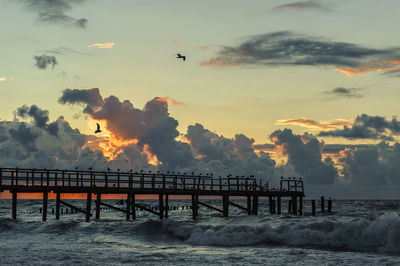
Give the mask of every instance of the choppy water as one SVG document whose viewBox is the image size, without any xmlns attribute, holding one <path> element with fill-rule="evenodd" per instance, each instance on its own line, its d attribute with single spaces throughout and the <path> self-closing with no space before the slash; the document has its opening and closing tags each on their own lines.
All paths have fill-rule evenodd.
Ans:
<svg viewBox="0 0 400 266">
<path fill-rule="evenodd" d="M 267 200 L 262 200 L 260 208 L 260 216 L 249 216 L 231 205 L 229 218 L 220 217 L 218 213 L 200 206 L 200 215 L 197 221 L 191 221 L 191 210 L 177 210 L 169 212 L 170 219 L 161 221 L 154 215 L 139 211 L 137 221 L 124 221 L 124 214 L 109 210 L 102 210 L 102 221 L 84 222 L 84 214 L 63 214 L 60 221 L 56 221 L 51 211 L 55 203 L 50 200 L 48 222 L 42 222 L 40 213 L 41 201 L 35 200 L 18 200 L 18 221 L 11 220 L 11 202 L 7 200 L 0 200 L 0 264 L 43 264 L 48 265 L 63 264 L 67 265 L 78 264 L 149 264 L 200 265 L 211 264 L 316 265 L 400 265 L 400 201 L 334 201 L 334 212 L 330 215 L 309 216 L 310 202 L 305 202 L 306 215 L 301 217 L 287 215 L 285 207 L 282 215 L 269 215 L 267 209 Z M 182 200 L 170 200 L 170 206 L 188 206 L 191 202 Z M 77 200 L 73 204 L 83 207 L 86 202 Z M 218 206 L 221 201 L 207 201 Z M 156 206 L 156 201 L 145 201 Z M 236 201 L 245 206 L 245 201 Z M 108 203 L 115 204 L 115 200 Z"/>
</svg>

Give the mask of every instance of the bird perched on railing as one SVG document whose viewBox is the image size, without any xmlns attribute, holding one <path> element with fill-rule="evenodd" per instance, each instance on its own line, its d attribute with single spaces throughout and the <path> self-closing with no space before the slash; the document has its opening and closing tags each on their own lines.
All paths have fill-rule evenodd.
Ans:
<svg viewBox="0 0 400 266">
<path fill-rule="evenodd" d="M 184 61 L 186 60 L 186 56 L 184 56 L 178 53 L 176 58 L 181 59 Z"/>
</svg>

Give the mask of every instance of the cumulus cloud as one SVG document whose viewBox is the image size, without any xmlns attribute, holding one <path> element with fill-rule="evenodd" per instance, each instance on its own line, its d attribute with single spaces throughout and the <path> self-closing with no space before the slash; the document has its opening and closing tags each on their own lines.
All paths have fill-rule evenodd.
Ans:
<svg viewBox="0 0 400 266">
<path fill-rule="evenodd" d="M 306 183 L 315 184 L 333 184 L 337 175 L 337 171 L 332 160 L 329 156 L 322 161 L 322 151 L 324 143 L 319 141 L 316 137 L 310 134 L 306 133 L 302 135 L 296 135 L 289 129 L 285 129 L 283 130 L 276 130 L 270 135 L 271 139 L 276 146 L 278 151 L 287 156 L 288 158 L 287 164 L 293 166 L 294 170 L 303 177 Z"/>
<path fill-rule="evenodd" d="M 332 90 L 326 91 L 323 93 L 329 95 L 333 98 L 330 99 L 343 98 L 361 98 L 364 96 L 356 91 L 359 91 L 360 89 L 355 88 L 351 88 L 337 87 Z"/>
<path fill-rule="evenodd" d="M 356 117 L 356 118 L 351 126 L 346 126 L 342 129 L 331 130 L 327 131 L 320 131 L 319 136 L 341 137 L 349 139 L 378 139 L 390 141 L 393 141 L 395 136 L 400 134 L 400 123 L 395 116 L 392 120 L 388 120 L 384 117 L 378 116 L 370 116 L 366 114 L 363 114 Z"/>
<path fill-rule="evenodd" d="M 53 122 L 53 123 L 48 124 L 49 118 L 48 114 L 49 114 L 47 110 L 43 110 L 38 107 L 39 106 L 34 105 L 30 106 L 24 105 L 16 110 L 15 115 L 24 119 L 28 118 L 32 118 L 34 123 L 38 128 L 47 130 L 51 135 L 57 136 L 59 131 L 58 124 Z"/>
<path fill-rule="evenodd" d="M 276 6 L 271 9 L 274 11 L 294 10 L 311 10 L 313 9 L 317 10 L 328 11 L 329 9 L 327 6 L 320 2 L 314 1 L 300 1 L 298 2 L 294 2 L 286 4 Z"/>
<path fill-rule="evenodd" d="M 400 171 L 398 166 L 400 162 L 400 143 L 395 143 L 392 147 L 383 141 L 377 145 L 370 146 L 367 148 L 362 149 L 356 148 L 348 148 L 340 152 L 341 156 L 339 160 L 343 167 L 342 173 L 344 181 L 356 186 L 358 185 L 379 186 L 389 185 L 392 186 L 400 186 Z"/>
<path fill-rule="evenodd" d="M 232 66 L 257 66 L 261 67 L 282 66 L 295 66 L 334 67 L 336 71 L 342 72 L 351 77 L 355 75 L 362 75 L 369 71 L 378 70 L 392 70 L 400 68 L 400 48 L 378 49 L 364 47 L 356 44 L 341 42 L 337 42 L 310 36 L 304 36 L 288 31 L 281 31 L 272 33 L 250 36 L 236 46 L 224 46 L 211 58 L 200 62 L 200 66 L 215 66 L 219 67 Z"/>
<path fill-rule="evenodd" d="M 110 49 L 114 47 L 115 43 L 111 42 L 107 43 L 96 43 L 88 45 L 89 48 L 95 48 L 106 49 Z"/>
<path fill-rule="evenodd" d="M 303 127 L 310 129 L 316 130 L 333 129 L 342 128 L 345 126 L 349 126 L 351 125 L 353 121 L 352 120 L 344 119 L 337 119 L 334 121 L 317 121 L 309 119 L 303 118 L 297 118 L 293 119 L 287 119 L 279 120 L 275 123 L 278 125 L 295 125 Z"/>
<path fill-rule="evenodd" d="M 81 28 L 85 28 L 87 24 L 88 20 L 85 18 L 76 19 L 66 14 L 66 12 L 71 10 L 72 6 L 83 3 L 86 0 L 19 0 L 24 3 L 26 8 L 31 11 L 37 13 L 37 18 L 39 22 L 51 24 L 58 24 L 77 27 Z"/>
<path fill-rule="evenodd" d="M 57 63 L 58 65 L 57 60 L 55 56 L 44 55 L 40 55 L 42 56 L 34 56 L 35 64 L 36 67 L 40 69 L 45 69 L 49 66 L 52 66 L 53 69 L 54 67 Z"/>
</svg>

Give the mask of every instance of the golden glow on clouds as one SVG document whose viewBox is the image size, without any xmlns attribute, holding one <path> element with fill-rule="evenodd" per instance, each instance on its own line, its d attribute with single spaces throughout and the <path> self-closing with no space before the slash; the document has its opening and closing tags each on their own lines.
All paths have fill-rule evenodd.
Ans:
<svg viewBox="0 0 400 266">
<path fill-rule="evenodd" d="M 179 105 L 183 105 L 183 103 L 176 100 L 172 98 L 167 96 L 168 97 L 158 97 L 154 100 L 161 102 L 167 103 L 167 104 L 175 106 Z"/>
<path fill-rule="evenodd" d="M 111 42 L 107 43 L 96 43 L 88 45 L 89 48 L 95 48 L 106 49 L 110 49 L 114 47 L 115 43 Z"/>
<path fill-rule="evenodd" d="M 316 121 L 304 118 L 297 118 L 295 119 L 291 119 L 279 120 L 275 123 L 278 125 L 295 125 L 307 128 L 311 130 L 331 130 L 343 128 L 345 126 L 350 126 L 353 124 L 353 120 L 347 119 L 337 119 L 334 121 Z"/>
<path fill-rule="evenodd" d="M 376 62 L 372 63 L 363 65 L 359 67 L 350 67 L 338 68 L 334 69 L 335 71 L 340 72 L 345 74 L 349 77 L 351 78 L 357 75 L 360 76 L 364 76 L 367 72 L 372 71 L 376 71 L 391 70 L 400 69 L 400 60 L 383 60 Z"/>
</svg>

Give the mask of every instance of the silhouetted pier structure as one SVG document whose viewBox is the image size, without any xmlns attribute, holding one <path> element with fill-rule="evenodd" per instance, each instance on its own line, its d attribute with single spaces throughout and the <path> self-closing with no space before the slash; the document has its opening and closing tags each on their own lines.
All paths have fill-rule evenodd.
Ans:
<svg viewBox="0 0 400 266">
<path fill-rule="evenodd" d="M 101 206 L 105 206 L 114 210 L 126 213 L 126 220 L 136 219 L 136 208 L 158 215 L 160 219 L 168 218 L 168 202 L 169 196 L 182 195 L 191 196 L 192 202 L 192 215 L 194 220 L 198 215 L 200 205 L 221 213 L 225 216 L 229 216 L 229 205 L 233 206 L 242 210 L 250 215 L 258 215 L 260 198 L 267 198 L 269 203 L 269 210 L 271 214 L 281 214 L 282 198 L 289 198 L 289 210 L 291 214 L 302 215 L 303 211 L 303 205 L 304 189 L 302 180 L 293 178 L 281 178 L 279 188 L 269 188 L 268 183 L 264 184 L 253 177 L 235 177 L 217 178 L 209 176 L 168 173 L 160 173 L 95 171 L 67 170 L 0 168 L 0 192 L 9 191 L 12 195 L 12 218 L 17 219 L 17 199 L 18 193 L 43 193 L 43 204 L 42 213 L 44 222 L 47 218 L 48 194 L 52 192 L 56 194 L 56 219 L 60 219 L 60 205 L 62 204 L 78 212 L 84 213 L 88 222 L 92 215 L 91 211 L 92 195 L 95 195 L 96 212 L 95 218 L 100 219 Z M 83 193 L 87 195 L 86 209 L 79 208 L 62 200 L 61 195 Z M 159 200 L 158 212 L 135 202 L 135 195 L 157 195 Z M 126 194 L 126 209 L 120 208 L 101 201 L 101 196 L 107 194 Z M 201 196 L 222 196 L 222 209 L 216 207 L 199 200 Z M 246 207 L 230 201 L 230 197 L 245 197 L 247 201 Z"/>
</svg>

